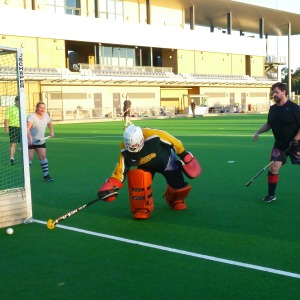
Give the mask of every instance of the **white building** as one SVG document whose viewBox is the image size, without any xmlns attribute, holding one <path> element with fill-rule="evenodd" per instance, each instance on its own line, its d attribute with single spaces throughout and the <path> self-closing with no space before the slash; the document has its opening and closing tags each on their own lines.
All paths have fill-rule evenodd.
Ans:
<svg viewBox="0 0 300 300">
<path fill-rule="evenodd" d="M 198 113 L 207 112 L 209 107 L 213 107 L 217 110 L 230 111 L 236 105 L 241 111 L 266 110 L 269 105 L 270 86 L 278 80 L 267 73 L 271 67 L 288 62 L 288 57 L 268 57 L 268 37 L 272 35 L 291 35 L 300 33 L 300 15 L 229 0 L 104 0 L 88 1 L 56 0 L 8 1 L 0 0 L 0 46 L 22 48 L 24 56 L 27 106 L 28 111 L 33 111 L 37 101 L 44 100 L 54 120 L 71 119 L 75 117 L 86 117 L 99 118 L 118 114 L 122 111 L 123 95 L 128 94 L 137 115 L 158 114 L 160 106 L 166 107 L 169 112 L 188 112 L 191 98 L 199 105 Z M 0 85 L 10 70 L 0 61 Z"/>
</svg>

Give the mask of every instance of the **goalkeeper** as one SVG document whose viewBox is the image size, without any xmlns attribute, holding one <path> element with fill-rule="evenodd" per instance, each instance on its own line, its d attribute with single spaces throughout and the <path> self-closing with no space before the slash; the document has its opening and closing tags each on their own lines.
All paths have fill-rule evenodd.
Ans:
<svg viewBox="0 0 300 300">
<path fill-rule="evenodd" d="M 285 84 L 280 82 L 278 82 L 272 85 L 271 89 L 275 103 L 275 104 L 270 107 L 267 121 L 263 126 L 256 131 L 253 137 L 254 141 L 258 140 L 259 134 L 272 130 L 275 140 L 271 153 L 271 157 L 270 160 L 277 160 L 271 164 L 268 174 L 268 194 L 263 199 L 264 204 L 276 200 L 275 192 L 279 178 L 279 171 L 282 165 L 286 163 L 288 155 L 292 163 L 293 164 L 300 164 L 300 107 L 287 99 L 287 88 Z M 282 153 L 289 148 L 286 154 Z M 279 155 L 280 157 L 276 159 Z"/>
<path fill-rule="evenodd" d="M 164 131 L 156 129 L 142 128 L 133 124 L 126 128 L 124 135 L 124 140 L 120 145 L 120 153 L 119 160 L 111 176 L 98 190 L 98 196 L 101 198 L 106 195 L 121 188 L 126 177 L 127 177 L 130 203 L 130 208 L 134 219 L 149 219 L 154 208 L 152 189 L 152 181 L 156 172 L 162 174 L 166 180 L 167 186 L 164 197 L 169 207 L 174 210 L 182 210 L 186 209 L 186 205 L 185 201 L 191 189 L 191 185 L 186 182 L 183 173 L 189 178 L 195 178 L 199 176 L 201 172 L 201 168 L 197 160 L 191 153 L 186 151 L 181 141 Z M 104 200 L 108 202 L 115 200 L 117 196 L 114 196 Z M 180 159 L 175 156 L 178 155 Z"/>
</svg>

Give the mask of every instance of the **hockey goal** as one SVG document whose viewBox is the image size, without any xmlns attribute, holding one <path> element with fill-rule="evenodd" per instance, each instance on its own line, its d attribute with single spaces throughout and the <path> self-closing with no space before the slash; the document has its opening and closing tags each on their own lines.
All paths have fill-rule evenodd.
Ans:
<svg viewBox="0 0 300 300">
<path fill-rule="evenodd" d="M 32 218 L 32 212 L 31 195 L 27 140 L 25 90 L 23 58 L 22 49 L 2 47 L 0 45 L 0 111 L 1 127 L 0 141 L 1 145 L 0 150 L 0 228 L 30 222 Z"/>
</svg>

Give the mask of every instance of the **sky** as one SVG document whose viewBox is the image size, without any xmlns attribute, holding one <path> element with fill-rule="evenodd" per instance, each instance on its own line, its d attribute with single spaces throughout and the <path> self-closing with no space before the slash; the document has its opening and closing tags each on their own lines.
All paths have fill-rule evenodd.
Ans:
<svg viewBox="0 0 300 300">
<path fill-rule="evenodd" d="M 274 9 L 278 9 L 284 11 L 300 14 L 300 0 L 238 0 L 236 1 L 254 5 L 262 6 Z M 287 37 L 268 37 L 268 55 L 282 56 L 286 56 L 286 60 L 288 55 L 287 45 L 288 41 Z M 300 68 L 300 57 L 299 53 L 300 49 L 300 35 L 295 35 L 291 37 L 291 68 L 294 72 L 298 68 Z"/>
</svg>

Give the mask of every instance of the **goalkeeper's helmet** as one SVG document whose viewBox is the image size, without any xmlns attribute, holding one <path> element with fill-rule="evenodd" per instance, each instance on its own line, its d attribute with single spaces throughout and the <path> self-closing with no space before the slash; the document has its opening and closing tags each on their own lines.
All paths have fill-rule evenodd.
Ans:
<svg viewBox="0 0 300 300">
<path fill-rule="evenodd" d="M 138 152 L 143 148 L 144 144 L 144 138 L 143 133 L 141 128 L 132 124 L 133 125 L 128 126 L 125 131 L 124 134 L 124 142 L 126 149 L 130 152 Z"/>
</svg>

